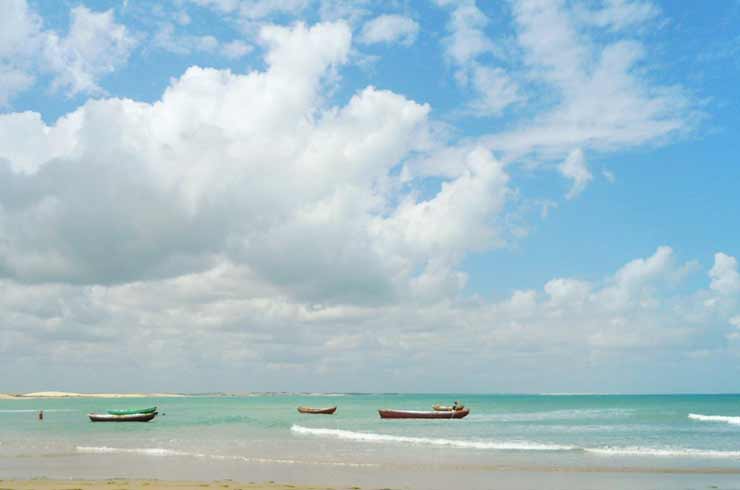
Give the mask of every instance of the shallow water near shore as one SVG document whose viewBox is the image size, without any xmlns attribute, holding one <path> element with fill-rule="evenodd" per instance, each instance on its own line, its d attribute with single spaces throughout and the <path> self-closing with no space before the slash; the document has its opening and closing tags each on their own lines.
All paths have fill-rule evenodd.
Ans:
<svg viewBox="0 0 740 490">
<path fill-rule="evenodd" d="M 312 484 L 336 484 L 414 488 L 445 488 L 465 482 L 464 488 L 489 488 L 492 480 L 514 489 L 522 481 L 563 482 L 564 487 L 586 488 L 598 481 L 600 488 L 619 488 L 640 482 L 651 488 L 677 488 L 676 481 L 701 487 L 740 488 L 740 395 L 681 395 L 657 396 L 593 395 L 377 395 L 271 395 L 232 397 L 195 397 L 148 399 L 45 399 L 0 401 L 0 475 L 6 478 L 54 477 L 59 478 L 150 478 L 209 480 L 230 478 L 241 481 L 279 481 Z M 457 398 L 472 410 L 464 420 L 380 420 L 377 408 L 429 409 L 433 403 L 450 403 Z M 95 424 L 88 421 L 87 412 L 158 404 L 162 415 L 148 424 Z M 334 416 L 297 414 L 297 405 L 340 407 Z M 37 421 L 35 416 L 38 409 L 45 411 L 45 420 Z"/>
</svg>

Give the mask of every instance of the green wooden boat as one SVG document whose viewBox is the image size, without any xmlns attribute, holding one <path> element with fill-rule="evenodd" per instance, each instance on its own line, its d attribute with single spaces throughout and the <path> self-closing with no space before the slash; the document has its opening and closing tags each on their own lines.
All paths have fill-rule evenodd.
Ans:
<svg viewBox="0 0 740 490">
<path fill-rule="evenodd" d="M 107 413 L 111 415 L 125 415 L 144 414 L 148 414 L 153 413 L 157 411 L 157 407 L 155 406 L 147 408 L 139 409 L 128 409 L 108 410 Z"/>
</svg>

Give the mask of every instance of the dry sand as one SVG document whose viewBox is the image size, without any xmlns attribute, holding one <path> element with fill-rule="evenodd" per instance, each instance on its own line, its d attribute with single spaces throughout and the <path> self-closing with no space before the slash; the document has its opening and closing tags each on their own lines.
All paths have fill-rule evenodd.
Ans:
<svg viewBox="0 0 740 490">
<path fill-rule="evenodd" d="M 345 490 L 343 489 L 330 487 L 302 486 L 279 484 L 273 482 L 257 483 L 252 482 L 246 483 L 240 483 L 229 480 L 206 482 L 187 482 L 152 480 L 136 480 L 116 479 L 95 481 L 91 480 L 67 480 L 34 479 L 30 480 L 0 480 L 0 490 L 177 490 L 201 490 L 208 489 L 231 490 Z M 359 487 L 345 487 L 343 488 L 359 490 Z"/>
</svg>

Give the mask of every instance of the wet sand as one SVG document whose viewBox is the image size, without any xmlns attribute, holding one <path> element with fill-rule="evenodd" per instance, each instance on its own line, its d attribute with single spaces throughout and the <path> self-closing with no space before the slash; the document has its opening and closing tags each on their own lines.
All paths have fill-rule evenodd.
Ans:
<svg viewBox="0 0 740 490">
<path fill-rule="evenodd" d="M 634 476 L 627 478 L 620 474 L 603 475 L 598 478 L 551 478 L 545 474 L 505 473 L 497 475 L 491 475 L 474 485 L 468 486 L 463 479 L 457 482 L 457 488 L 463 489 L 474 488 L 484 488 L 488 490 L 529 490 L 538 489 L 559 490 L 734 490 L 740 489 L 740 480 L 736 478 L 709 478 L 705 475 L 699 478 L 688 478 L 675 475 L 671 478 L 657 478 L 653 475 Z M 394 486 L 381 485 L 368 483 L 362 486 L 341 484 L 328 486 L 281 483 L 272 481 L 260 482 L 240 482 L 232 480 L 190 481 L 147 479 L 105 479 L 97 480 L 36 478 L 21 480 L 0 480 L 0 490 L 206 490 L 210 489 L 227 490 L 387 490 L 433 488 L 439 488 L 424 485 L 420 486 L 406 483 Z"/>
</svg>

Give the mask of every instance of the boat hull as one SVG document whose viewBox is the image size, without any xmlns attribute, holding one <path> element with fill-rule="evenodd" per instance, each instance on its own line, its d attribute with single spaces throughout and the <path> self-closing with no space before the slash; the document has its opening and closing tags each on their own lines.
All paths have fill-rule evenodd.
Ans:
<svg viewBox="0 0 740 490">
<path fill-rule="evenodd" d="M 157 412 L 157 406 L 141 409 L 118 409 L 108 410 L 107 413 L 111 415 L 126 415 L 143 414 L 147 414 Z"/>
<path fill-rule="evenodd" d="M 321 414 L 330 415 L 334 414 L 338 407 L 317 408 L 305 407 L 297 407 L 298 412 L 304 414 Z"/>
<path fill-rule="evenodd" d="M 378 411 L 381 418 L 386 419 L 461 419 L 465 417 L 470 413 L 469 409 L 466 409 L 454 411 L 420 411 L 398 410 L 388 410 L 382 409 Z"/>
<path fill-rule="evenodd" d="M 157 416 L 158 412 L 153 412 L 151 413 L 142 413 L 122 415 L 102 414 L 89 413 L 88 416 L 92 422 L 148 422 L 152 420 Z"/>
</svg>

